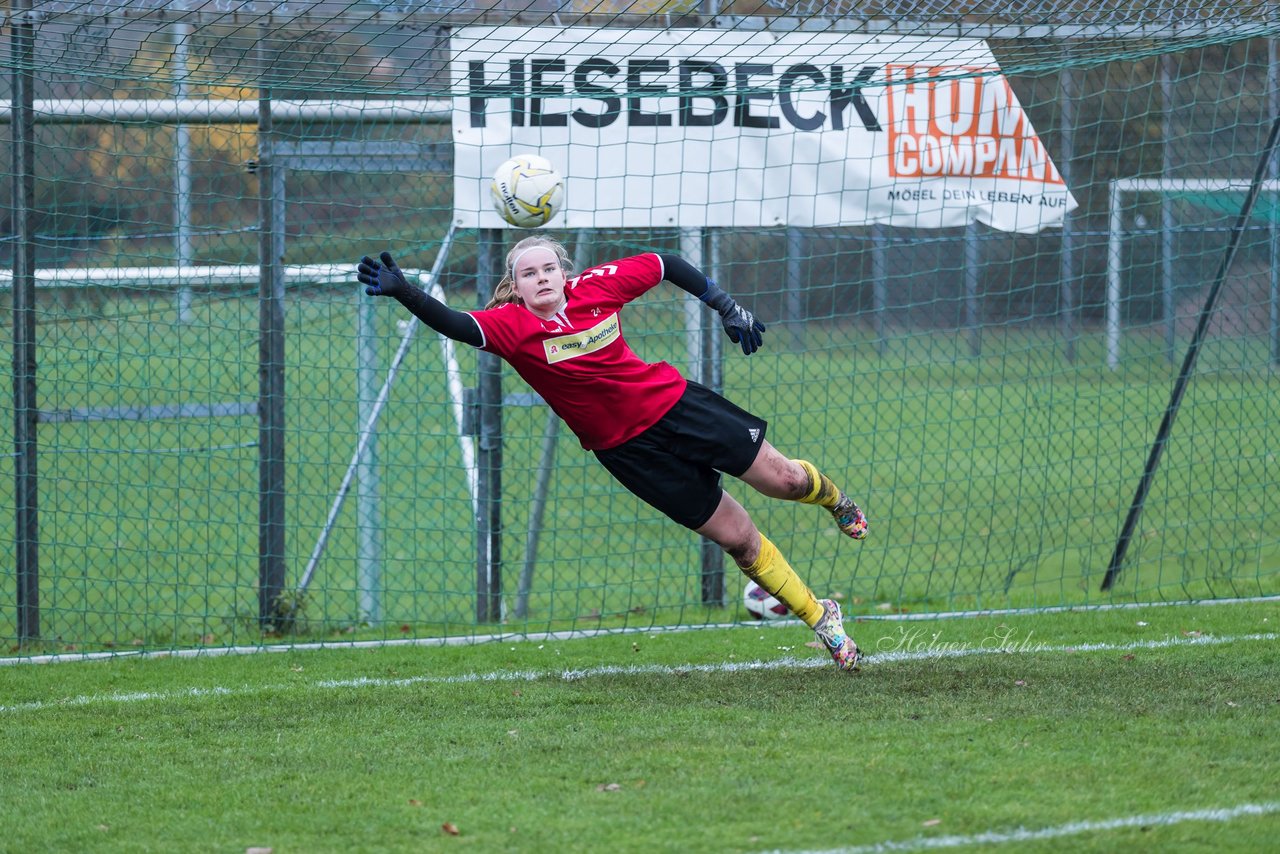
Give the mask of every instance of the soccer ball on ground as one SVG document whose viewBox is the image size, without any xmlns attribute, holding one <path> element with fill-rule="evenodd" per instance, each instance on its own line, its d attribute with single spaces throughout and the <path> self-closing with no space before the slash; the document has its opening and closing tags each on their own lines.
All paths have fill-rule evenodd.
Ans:
<svg viewBox="0 0 1280 854">
<path fill-rule="evenodd" d="M 534 228 L 545 224 L 555 216 L 563 199 L 564 183 L 562 176 L 545 157 L 527 153 L 517 155 L 501 164 L 494 173 L 491 185 L 492 200 L 496 210 L 511 225 L 523 228 Z"/>
<path fill-rule="evenodd" d="M 744 605 L 748 613 L 755 619 L 768 621 L 783 619 L 789 615 L 788 609 L 771 594 L 753 581 L 748 581 L 743 592 Z"/>
</svg>

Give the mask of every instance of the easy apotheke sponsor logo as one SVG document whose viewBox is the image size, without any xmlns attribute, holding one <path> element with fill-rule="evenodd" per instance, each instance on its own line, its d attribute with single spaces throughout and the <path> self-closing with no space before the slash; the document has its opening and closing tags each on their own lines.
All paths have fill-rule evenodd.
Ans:
<svg viewBox="0 0 1280 854">
<path fill-rule="evenodd" d="M 616 313 L 610 315 L 594 327 L 578 333 L 548 339 L 542 343 L 548 363 L 552 364 L 602 349 L 618 339 L 620 332 L 620 327 Z"/>
</svg>

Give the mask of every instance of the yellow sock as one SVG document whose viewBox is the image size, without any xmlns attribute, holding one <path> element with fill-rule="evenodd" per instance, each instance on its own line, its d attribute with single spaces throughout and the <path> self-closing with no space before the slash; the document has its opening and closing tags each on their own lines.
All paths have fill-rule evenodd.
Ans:
<svg viewBox="0 0 1280 854">
<path fill-rule="evenodd" d="M 823 614 L 823 609 L 811 590 L 799 577 L 771 541 L 762 534 L 759 554 L 754 562 L 742 570 L 746 575 L 770 593 L 811 628 L 816 624 Z"/>
<path fill-rule="evenodd" d="M 805 470 L 809 478 L 810 490 L 806 496 L 798 499 L 801 503 L 816 504 L 831 509 L 839 502 L 840 491 L 827 475 L 821 473 L 814 464 L 804 460 L 793 460 Z"/>
</svg>

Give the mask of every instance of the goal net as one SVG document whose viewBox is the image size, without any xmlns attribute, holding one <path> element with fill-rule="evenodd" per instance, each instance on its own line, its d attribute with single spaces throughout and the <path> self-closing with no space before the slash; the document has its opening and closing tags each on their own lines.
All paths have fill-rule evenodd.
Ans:
<svg viewBox="0 0 1280 854">
<path fill-rule="evenodd" d="M 819 595 L 839 596 L 852 617 L 1279 596 L 1280 218 L 1272 163 L 1116 584 L 1099 589 L 1201 305 L 1280 102 L 1280 25 L 1256 2 L 1031 3 L 1003 12 L 981 3 L 564 3 L 194 2 L 12 4 L 6 58 L 3 165 L 15 200 L 2 245 L 15 393 L 5 403 L 0 532 L 18 548 L 0 572 L 0 637 L 15 652 L 252 645 L 281 636 L 331 641 L 716 624 L 746 619 L 734 564 L 618 486 L 514 374 L 425 330 L 405 349 L 407 313 L 391 300 L 369 305 L 353 276 L 357 259 L 389 249 L 406 269 L 438 270 L 431 282 L 455 309 L 481 308 L 519 231 L 503 225 L 488 197 L 488 175 L 514 151 L 540 152 L 566 175 L 565 204 L 546 229 L 568 245 L 579 269 L 640 252 L 683 253 L 768 324 L 764 349 L 748 358 L 725 343 L 716 318 L 672 286 L 660 286 L 624 309 L 625 340 L 647 361 L 665 360 L 769 421 L 769 442 L 826 470 L 869 514 L 866 541 L 843 538 L 820 509 L 765 498 L 730 477 L 724 483 Z"/>
</svg>

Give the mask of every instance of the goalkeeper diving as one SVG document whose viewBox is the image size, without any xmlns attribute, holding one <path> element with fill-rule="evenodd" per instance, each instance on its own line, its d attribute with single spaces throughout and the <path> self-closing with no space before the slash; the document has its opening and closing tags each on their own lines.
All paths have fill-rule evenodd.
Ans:
<svg viewBox="0 0 1280 854">
<path fill-rule="evenodd" d="M 721 472 L 735 477 L 766 496 L 821 506 L 830 512 L 841 532 L 857 540 L 865 537 L 869 526 L 861 508 L 811 462 L 786 458 L 765 439 L 767 422 L 700 384 L 688 380 L 667 362 L 647 363 L 624 340 L 620 318 L 624 306 L 664 280 L 700 299 L 719 314 L 726 333 L 749 356 L 761 347 L 765 325 L 702 272 L 678 255 L 645 253 L 592 266 L 577 275 L 562 243 L 537 235 L 520 240 L 507 254 L 504 273 L 484 310 L 455 311 L 406 280 L 390 253 L 361 259 L 356 276 L 368 295 L 392 297 L 437 333 L 502 357 L 549 405 L 622 486 L 675 521 L 718 544 L 748 576 L 812 628 L 841 671 L 857 671 L 863 654 L 845 630 L 838 602 L 818 599 L 773 543 L 761 533 L 743 506 L 721 487 Z"/>
</svg>

